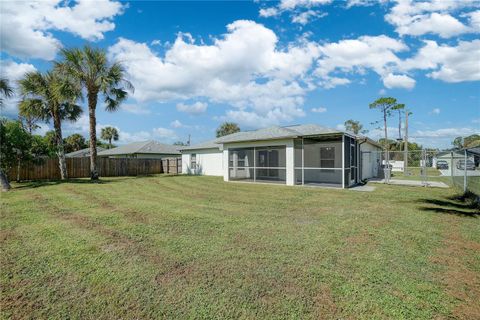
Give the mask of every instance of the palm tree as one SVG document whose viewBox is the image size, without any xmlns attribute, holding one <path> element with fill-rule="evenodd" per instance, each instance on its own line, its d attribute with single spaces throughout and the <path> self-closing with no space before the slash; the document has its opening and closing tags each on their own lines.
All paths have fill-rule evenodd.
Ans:
<svg viewBox="0 0 480 320">
<path fill-rule="evenodd" d="M 216 136 L 217 138 L 234 133 L 239 132 L 240 130 L 239 126 L 235 123 L 231 122 L 225 122 L 219 126 L 216 131 Z"/>
<path fill-rule="evenodd" d="M 117 129 L 113 127 L 106 127 L 101 129 L 101 138 L 104 140 L 108 141 L 109 145 L 109 149 L 112 148 L 112 140 L 117 141 L 118 141 L 119 138 L 119 134 Z"/>
<path fill-rule="evenodd" d="M 4 78 L 0 78 L 0 106 L 3 107 L 3 102 L 4 98 L 8 98 L 12 97 L 14 93 L 13 88 L 9 85 L 9 81 L 8 80 Z"/>
<path fill-rule="evenodd" d="M 87 147 L 85 139 L 81 134 L 75 133 L 65 138 L 64 143 L 65 141 L 65 148 L 67 152 L 72 152 L 77 151 L 83 149 Z"/>
<path fill-rule="evenodd" d="M 37 117 L 46 122 L 52 120 L 54 125 L 56 151 L 59 161 L 61 179 L 67 179 L 66 161 L 65 158 L 61 124 L 63 120 L 76 121 L 82 113 L 82 108 L 75 103 L 81 96 L 81 92 L 79 88 L 56 72 L 50 72 L 42 73 L 37 71 L 25 74 L 24 78 L 19 81 L 19 87 L 21 95 L 21 100 L 19 106 L 19 112 L 21 116 Z"/>
<path fill-rule="evenodd" d="M 92 180 L 98 180 L 99 176 L 97 171 L 96 160 L 97 156 L 96 117 L 96 109 L 99 96 L 103 96 L 106 110 L 112 112 L 118 110 L 120 105 L 128 96 L 127 90 L 133 92 L 134 88 L 130 82 L 124 79 L 125 74 L 124 67 L 118 62 L 109 63 L 105 50 L 91 47 L 87 45 L 81 49 L 62 49 L 60 53 L 63 61 L 56 63 L 56 68 L 80 85 L 85 89 L 87 95 L 90 127 L 89 133 L 90 135 L 90 168 Z"/>
</svg>

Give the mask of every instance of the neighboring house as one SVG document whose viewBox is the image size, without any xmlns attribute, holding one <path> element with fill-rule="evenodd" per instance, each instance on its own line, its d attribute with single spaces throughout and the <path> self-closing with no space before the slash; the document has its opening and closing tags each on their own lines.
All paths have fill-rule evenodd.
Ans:
<svg viewBox="0 0 480 320">
<path fill-rule="evenodd" d="M 135 142 L 110 149 L 107 149 L 103 151 L 98 153 L 98 157 L 121 158 L 128 158 L 159 159 L 167 157 L 181 157 L 181 153 L 177 150 L 181 147 L 177 146 L 164 144 L 151 140 L 149 141 Z"/>
<path fill-rule="evenodd" d="M 65 157 L 68 158 L 76 158 L 89 157 L 90 155 L 90 148 L 87 148 L 83 149 L 72 152 L 65 154 Z M 97 147 L 97 153 L 105 150 L 107 150 L 101 147 Z"/>
<path fill-rule="evenodd" d="M 449 169 L 452 167 L 452 158 L 455 165 L 456 164 L 458 160 L 464 160 L 465 158 L 465 152 L 462 150 L 454 150 L 452 151 L 446 151 L 440 152 L 433 158 L 432 162 L 432 166 L 436 168 L 437 161 L 442 160 L 446 161 Z M 474 160 L 474 159 L 471 153 L 467 156 L 467 160 Z"/>
<path fill-rule="evenodd" d="M 297 125 L 282 127 L 275 126 L 254 131 L 239 132 L 197 145 L 181 148 L 182 156 L 182 173 L 188 173 L 223 176 L 225 181 L 266 182 L 279 183 L 289 185 L 326 185 L 338 187 L 347 187 L 355 185 L 362 180 L 377 176 L 380 165 L 380 145 L 368 138 L 316 125 Z"/>
</svg>

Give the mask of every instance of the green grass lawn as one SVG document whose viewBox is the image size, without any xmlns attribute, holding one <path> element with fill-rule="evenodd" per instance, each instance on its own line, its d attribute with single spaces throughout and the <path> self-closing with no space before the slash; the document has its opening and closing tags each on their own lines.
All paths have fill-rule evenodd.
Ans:
<svg viewBox="0 0 480 320">
<path fill-rule="evenodd" d="M 1 318 L 102 319 L 190 318 L 327 319 L 419 319 L 445 318 L 480 319 L 480 217 L 478 209 L 455 198 L 454 190 L 396 186 L 376 184 L 374 192 L 223 182 L 222 178 L 186 176 L 153 176 L 138 178 L 105 178 L 101 184 L 92 184 L 85 180 L 77 180 L 67 183 L 18 183 L 12 192 L 1 194 Z"/>
</svg>

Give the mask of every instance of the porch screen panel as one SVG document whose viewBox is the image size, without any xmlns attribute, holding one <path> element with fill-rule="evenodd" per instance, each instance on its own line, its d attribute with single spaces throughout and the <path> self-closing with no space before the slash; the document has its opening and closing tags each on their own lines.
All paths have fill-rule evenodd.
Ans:
<svg viewBox="0 0 480 320">
<path fill-rule="evenodd" d="M 303 144 L 303 179 L 305 184 L 326 184 L 341 185 L 342 181 L 342 145 L 341 140 L 337 139 L 327 140 L 304 139 Z"/>
<path fill-rule="evenodd" d="M 354 185 L 357 181 L 357 176 L 356 178 L 358 168 L 357 149 L 357 145 L 356 140 L 350 137 L 345 136 L 344 140 L 345 156 L 344 160 L 345 162 L 345 186 L 350 186 Z"/>
<path fill-rule="evenodd" d="M 229 180 L 254 180 L 254 148 L 239 148 L 235 149 L 229 149 Z"/>
<path fill-rule="evenodd" d="M 229 180 L 241 180 L 246 181 L 286 183 L 286 146 L 272 146 L 270 147 L 234 148 L 235 149 L 229 149 Z"/>
<path fill-rule="evenodd" d="M 255 181 L 277 182 L 286 183 L 286 150 L 285 146 L 257 147 L 255 147 Z"/>
</svg>

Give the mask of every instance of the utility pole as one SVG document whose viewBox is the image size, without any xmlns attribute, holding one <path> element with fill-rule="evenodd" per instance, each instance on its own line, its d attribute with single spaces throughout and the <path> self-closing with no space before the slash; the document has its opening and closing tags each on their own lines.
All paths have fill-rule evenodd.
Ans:
<svg viewBox="0 0 480 320">
<path fill-rule="evenodd" d="M 189 133 L 188 138 L 187 145 L 190 146 L 191 142 L 191 136 Z"/>
<path fill-rule="evenodd" d="M 398 110 L 399 114 L 399 119 L 398 128 L 399 138 L 400 142 L 402 140 L 401 131 L 401 116 L 402 110 L 400 109 Z M 407 114 L 407 111 L 406 112 Z"/>
<path fill-rule="evenodd" d="M 408 159 L 408 119 L 409 111 L 407 110 L 405 110 L 405 125 L 404 144 L 404 175 L 407 175 Z"/>
</svg>

